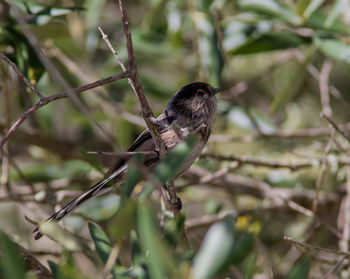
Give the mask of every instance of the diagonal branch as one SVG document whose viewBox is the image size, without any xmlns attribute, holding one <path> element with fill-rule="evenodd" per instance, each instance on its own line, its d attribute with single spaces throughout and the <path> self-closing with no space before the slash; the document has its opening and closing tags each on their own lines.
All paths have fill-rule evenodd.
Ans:
<svg viewBox="0 0 350 279">
<path fill-rule="evenodd" d="M 118 0 L 121 14 L 122 22 L 123 29 L 126 40 L 126 44 L 128 55 L 128 69 L 130 73 L 129 76 L 132 82 L 132 86 L 139 100 L 141 107 L 143 117 L 149 129 L 156 146 L 161 156 L 165 154 L 166 148 L 162 141 L 158 127 L 155 121 L 156 120 L 147 100 L 145 96 L 143 88 L 140 83 L 137 71 L 137 67 L 134 54 L 133 47 L 132 38 L 130 30 L 130 21 L 128 17 L 126 5 L 124 0 Z"/>
<path fill-rule="evenodd" d="M 97 87 L 110 83 L 114 81 L 126 78 L 128 76 L 128 72 L 122 72 L 122 73 L 90 83 L 70 90 L 66 90 L 58 94 L 53 95 L 48 97 L 44 97 L 38 102 L 24 112 L 18 119 L 10 128 L 2 139 L 0 143 L 0 153 L 1 155 L 1 150 L 3 146 L 8 140 L 15 132 L 22 123 L 37 110 L 43 106 L 53 101 L 60 99 L 69 97 L 73 94 L 77 94 Z"/>
<path fill-rule="evenodd" d="M 16 64 L 9 59 L 6 55 L 1 52 L 0 53 L 0 57 L 9 64 L 9 65 L 23 81 L 25 83 L 27 87 L 29 87 L 31 91 L 39 97 L 39 99 L 45 98 L 44 97 L 37 89 L 23 74 L 18 68 Z"/>
</svg>

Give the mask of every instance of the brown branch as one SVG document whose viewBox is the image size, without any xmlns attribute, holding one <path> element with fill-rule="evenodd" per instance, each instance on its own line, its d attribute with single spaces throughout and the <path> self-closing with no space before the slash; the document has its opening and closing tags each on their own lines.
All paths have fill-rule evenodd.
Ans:
<svg viewBox="0 0 350 279">
<path fill-rule="evenodd" d="M 0 52 L 0 54 L 1 58 L 9 64 L 9 65 L 23 81 L 30 90 L 40 98 L 38 99 L 43 99 L 44 97 L 36 88 L 23 74 L 18 68 L 16 64 L 11 61 L 4 53 Z"/>
<path fill-rule="evenodd" d="M 251 135 L 238 136 L 218 135 L 212 135 L 209 140 L 211 142 L 231 142 L 235 141 L 252 142 L 255 140 L 264 139 L 280 139 L 308 138 L 329 136 L 331 132 L 329 127 L 325 127 L 321 128 L 302 129 L 295 131 L 277 131 L 273 133 L 266 133 L 263 135 L 259 135 L 255 136 Z M 342 125 L 338 125 L 339 129 L 344 133 L 350 131 L 350 123 Z"/>
<path fill-rule="evenodd" d="M 130 30 L 130 21 L 128 17 L 126 5 L 124 0 L 118 0 L 121 14 L 122 22 L 123 29 L 126 40 L 126 44 L 128 55 L 128 69 L 130 73 L 129 77 L 132 81 L 134 88 L 136 94 L 139 100 L 141 107 L 143 117 L 151 134 L 157 148 L 162 158 L 166 151 L 166 148 L 164 144 L 161 139 L 157 124 L 156 124 L 154 115 L 151 109 L 145 96 L 143 88 L 140 83 L 137 71 L 137 67 L 134 54 L 133 47 L 132 38 Z"/>
<path fill-rule="evenodd" d="M 66 98 L 73 94 L 77 94 L 97 87 L 125 78 L 128 76 L 128 72 L 122 72 L 122 73 L 103 79 L 81 86 L 74 89 L 64 91 L 58 94 L 53 95 L 48 97 L 44 97 L 38 102 L 24 112 L 13 125 L 12 125 L 3 138 L 0 143 L 0 155 L 3 146 L 8 140 L 15 132 L 22 123 L 37 110 L 43 106 L 51 102 L 59 99 Z"/>
<path fill-rule="evenodd" d="M 312 249 L 323 252 L 328 253 L 340 255 L 344 255 L 348 257 L 350 256 L 350 253 L 345 251 L 342 251 L 334 249 L 326 248 L 310 244 L 302 242 L 296 241 L 289 237 L 284 237 L 284 240 L 294 245 L 299 246 L 306 248 Z"/>
<path fill-rule="evenodd" d="M 322 111 L 326 116 L 331 117 L 332 115 L 332 110 L 330 106 L 329 93 L 329 77 L 333 64 L 331 61 L 327 59 L 324 63 L 321 69 L 321 71 L 319 77 L 319 84 L 321 101 L 322 107 Z"/>
<path fill-rule="evenodd" d="M 321 163 L 321 167 L 318 178 L 317 179 L 315 187 L 315 198 L 313 201 L 313 203 L 312 208 L 313 212 L 317 213 L 318 207 L 319 194 L 324 177 L 327 168 L 328 160 L 328 156 L 332 147 L 334 141 L 334 129 L 331 129 L 332 132 L 331 133 L 330 138 L 325 148 L 323 157 Z"/>
<path fill-rule="evenodd" d="M 17 243 L 11 241 L 18 251 L 19 257 L 24 264 L 27 270 L 33 271 L 35 273 L 36 277 L 36 278 L 45 279 L 54 279 L 54 277 L 51 271 L 44 266 L 44 265 L 40 263 L 41 262 L 32 255 L 34 254 L 30 252 L 26 249 Z"/>
<path fill-rule="evenodd" d="M 296 171 L 303 168 L 315 166 L 312 162 L 298 163 L 286 163 L 270 160 L 266 160 L 253 158 L 243 157 L 245 156 L 224 155 L 209 153 L 204 153 L 199 156 L 202 158 L 210 158 L 221 161 L 235 161 L 239 163 L 240 164 L 250 164 L 250 165 L 266 167 L 273 168 L 287 168 L 291 170 L 292 171 Z"/>
<path fill-rule="evenodd" d="M 342 232 L 342 239 L 339 240 L 339 246 L 340 250 L 344 251 L 348 251 L 349 250 L 350 230 L 350 167 L 346 167 L 346 193 L 344 198 L 343 199 L 339 210 L 337 224 L 338 222 L 338 228 L 343 231 Z"/>
<path fill-rule="evenodd" d="M 97 155 L 114 156 L 124 158 L 129 158 L 135 155 L 142 155 L 149 156 L 156 155 L 158 154 L 154 151 L 148 151 L 130 152 L 112 152 L 94 151 L 89 151 L 86 153 L 91 154 Z"/>
<path fill-rule="evenodd" d="M 350 137 L 348 136 L 347 131 L 345 131 L 343 130 L 341 125 L 339 125 L 335 122 L 329 117 L 323 113 L 321 113 L 320 116 L 327 120 L 337 132 L 343 136 L 343 137 L 349 141 L 350 141 Z"/>
<path fill-rule="evenodd" d="M 325 279 L 327 278 L 338 269 L 339 269 L 342 264 L 343 264 L 344 260 L 348 258 L 349 256 L 350 258 L 350 255 L 344 255 L 327 273 L 323 276 L 322 277 L 321 279 Z"/>
</svg>

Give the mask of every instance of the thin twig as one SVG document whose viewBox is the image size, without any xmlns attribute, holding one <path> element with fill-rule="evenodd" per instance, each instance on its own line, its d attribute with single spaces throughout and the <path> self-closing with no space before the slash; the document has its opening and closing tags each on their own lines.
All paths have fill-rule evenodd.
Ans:
<svg viewBox="0 0 350 279">
<path fill-rule="evenodd" d="M 318 208 L 319 194 L 324 177 L 327 167 L 328 160 L 328 156 L 332 147 L 334 140 L 334 129 L 331 129 L 331 131 L 332 131 L 328 142 L 325 148 L 324 153 L 321 164 L 321 167 L 318 178 L 317 179 L 315 187 L 315 198 L 313 201 L 313 203 L 312 208 L 313 212 L 317 213 Z"/>
<path fill-rule="evenodd" d="M 130 152 L 112 152 L 94 151 L 89 151 L 86 153 L 91 154 L 102 155 L 109 156 L 113 156 L 125 158 L 129 158 L 135 155 L 144 155 L 149 156 L 156 155 L 158 154 L 154 151 L 148 151 Z"/>
<path fill-rule="evenodd" d="M 338 264 L 335 264 L 324 276 L 323 275 L 321 279 L 325 279 L 327 278 L 338 269 L 339 269 L 342 264 L 343 264 L 344 260 L 348 258 L 350 255 L 345 255 L 336 263 Z"/>
<path fill-rule="evenodd" d="M 18 68 L 16 64 L 11 61 L 6 55 L 1 52 L 0 51 L 0 55 L 3 60 L 7 62 L 10 66 L 23 81 L 30 90 L 39 97 L 39 99 L 45 98 L 44 97 L 37 89 L 23 74 Z"/>
<path fill-rule="evenodd" d="M 329 77 L 333 64 L 330 60 L 327 59 L 324 63 L 321 69 L 321 71 L 319 77 L 320 97 L 321 97 L 322 111 L 326 116 L 331 117 L 332 115 L 332 110 L 330 106 L 329 99 Z"/>
<path fill-rule="evenodd" d="M 78 87 L 74 89 L 66 90 L 58 94 L 52 95 L 53 96 L 44 97 L 38 102 L 24 112 L 13 125 L 12 125 L 3 138 L 0 143 L 0 156 L 1 154 L 1 150 L 3 146 L 8 140 L 15 132 L 22 123 L 37 110 L 43 106 L 51 102 L 59 99 L 66 98 L 73 94 L 77 94 L 97 87 L 110 83 L 114 81 L 126 78 L 128 76 L 128 72 L 125 72 L 106 78 L 97 81 Z"/>
<path fill-rule="evenodd" d="M 350 230 L 350 167 L 346 167 L 346 175 L 347 179 L 346 184 L 346 195 L 343 200 L 343 203 L 340 209 L 340 212 L 342 212 L 343 218 L 342 228 L 343 230 L 343 237 L 339 242 L 339 246 L 342 251 L 347 251 L 349 250 Z"/>
<path fill-rule="evenodd" d="M 331 131 L 329 127 L 325 127 L 323 128 L 318 128 L 302 129 L 295 131 L 278 131 L 271 133 L 266 133 L 263 135 L 248 135 L 240 136 L 218 135 L 212 135 L 209 140 L 211 142 L 231 142 L 235 141 L 246 142 L 253 142 L 254 140 L 265 139 L 288 139 L 303 138 L 307 138 L 320 137 L 329 136 Z M 342 125 L 338 125 L 339 129 L 345 133 L 350 131 L 350 123 Z"/>
<path fill-rule="evenodd" d="M 340 125 L 339 125 L 329 117 L 326 115 L 322 113 L 321 112 L 320 116 L 327 120 L 339 134 L 340 134 L 346 139 L 349 141 L 350 141 L 350 137 L 347 135 L 346 131 L 343 130 Z"/>
<path fill-rule="evenodd" d="M 350 256 L 350 252 L 342 251 L 334 249 L 326 248 L 310 244 L 302 242 L 297 241 L 292 239 L 292 238 L 286 236 L 285 235 L 284 240 L 294 245 L 312 249 L 327 253 Z"/>
<path fill-rule="evenodd" d="M 240 164 L 248 164 L 256 166 L 260 166 L 272 168 L 287 168 L 293 171 L 296 171 L 303 168 L 310 167 L 314 166 L 314 163 L 310 162 L 300 163 L 286 163 L 270 160 L 266 160 L 254 158 L 249 158 L 244 156 L 224 155 L 209 153 L 204 153 L 199 156 L 202 158 L 210 158 L 221 161 L 235 161 L 239 163 Z"/>
</svg>

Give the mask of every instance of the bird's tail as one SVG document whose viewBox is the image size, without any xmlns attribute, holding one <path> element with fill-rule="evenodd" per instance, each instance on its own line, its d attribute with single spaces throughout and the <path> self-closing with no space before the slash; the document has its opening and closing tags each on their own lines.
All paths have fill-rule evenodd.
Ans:
<svg viewBox="0 0 350 279">
<path fill-rule="evenodd" d="M 54 221 L 58 221 L 77 208 L 82 204 L 87 201 L 96 196 L 106 193 L 112 189 L 108 184 L 109 182 L 122 176 L 126 170 L 128 165 L 126 163 L 112 173 L 106 178 L 99 182 L 93 186 L 88 190 L 70 202 L 63 208 L 54 214 L 45 221 L 47 222 Z M 36 233 L 33 239 L 37 240 L 44 235 L 39 231 L 39 226 L 34 229 L 33 233 Z"/>
</svg>

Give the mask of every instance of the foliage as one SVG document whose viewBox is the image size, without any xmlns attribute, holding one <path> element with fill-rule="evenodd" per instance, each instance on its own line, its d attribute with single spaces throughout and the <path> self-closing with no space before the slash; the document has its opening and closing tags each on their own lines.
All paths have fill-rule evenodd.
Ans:
<svg viewBox="0 0 350 279">
<path fill-rule="evenodd" d="M 77 95 L 77 99 L 58 100 L 42 107 L 23 123 L 3 148 L 0 175 L 0 228 L 0 278 L 36 278 L 17 254 L 13 241 L 23 244 L 31 251 L 43 251 L 41 261 L 49 266 L 55 278 L 289 278 L 320 278 L 330 270 L 335 278 L 348 278 L 348 265 L 340 261 L 338 249 L 348 252 L 350 217 L 349 123 L 349 80 L 350 44 L 349 1 L 299 0 L 205 0 L 171 1 L 161 0 L 127 1 L 135 53 L 140 79 L 155 114 L 160 114 L 175 91 L 183 85 L 195 80 L 203 80 L 223 89 L 218 101 L 218 112 L 212 137 L 206 146 L 207 157 L 198 160 L 188 174 L 176 181 L 184 207 L 182 216 L 175 216 L 161 205 L 161 185 L 173 177 L 193 146 L 193 138 L 180 145 L 162 161 L 152 173 L 146 173 L 140 167 L 141 156 L 133 156 L 125 182 L 112 196 L 96 198 L 63 220 L 65 230 L 50 225 L 42 228 L 55 242 L 44 238 L 37 242 L 32 241 L 32 225 L 25 221 L 23 216 L 41 220 L 102 177 L 106 167 L 114 164 L 114 156 L 88 155 L 88 151 L 123 151 L 144 128 L 138 101 L 125 79 Z M 98 31 L 99 26 L 104 30 L 123 61 L 128 62 L 117 1 L 108 0 L 32 0 L 28 1 L 8 0 L 0 3 L 0 49 L 46 97 L 66 90 L 65 82 L 72 88 L 122 72 Z M 0 61 L 0 124 L 1 138 L 23 112 L 38 101 L 38 97 L 31 92 L 4 60 Z M 334 249 L 325 257 L 322 251 L 307 246 L 297 249 L 284 239 L 285 235 L 322 248 Z M 37 47 L 33 44 L 31 35 L 36 39 L 63 79 L 53 74 L 41 58 Z M 183 238 L 186 227 L 190 246 Z M 216 159 L 213 155 L 236 156 Z"/>
</svg>

